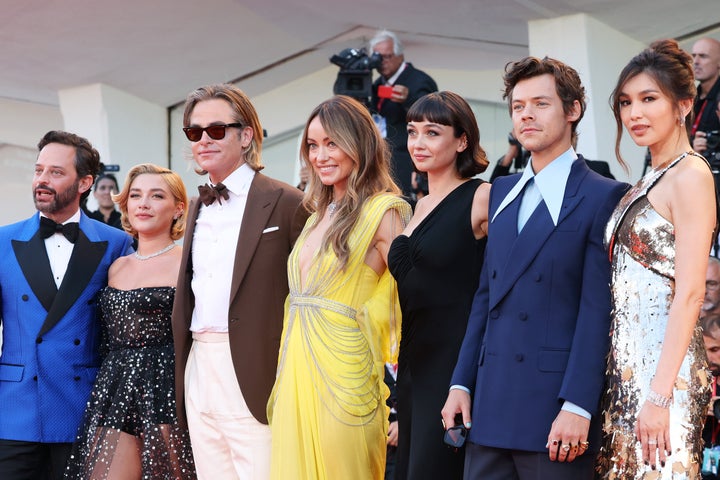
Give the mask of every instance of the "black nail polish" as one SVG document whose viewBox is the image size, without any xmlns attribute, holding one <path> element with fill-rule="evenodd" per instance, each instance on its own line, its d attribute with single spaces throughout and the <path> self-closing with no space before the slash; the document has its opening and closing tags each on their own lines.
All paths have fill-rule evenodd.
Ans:
<svg viewBox="0 0 720 480">
<path fill-rule="evenodd" d="M 656 470 L 656 466 L 657 465 L 653 464 L 652 463 L 651 468 L 653 471 Z"/>
<path fill-rule="evenodd" d="M 663 461 L 661 461 L 661 467 L 664 468 L 665 466 L 665 462 Z"/>
</svg>

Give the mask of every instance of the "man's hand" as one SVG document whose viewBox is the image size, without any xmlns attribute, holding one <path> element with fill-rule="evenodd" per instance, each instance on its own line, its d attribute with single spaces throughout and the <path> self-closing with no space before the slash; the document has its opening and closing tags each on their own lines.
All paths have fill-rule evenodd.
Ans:
<svg viewBox="0 0 720 480">
<path fill-rule="evenodd" d="M 590 421 L 582 416 L 567 411 L 561 410 L 556 418 L 553 422 L 548 438 L 547 447 L 549 451 L 549 458 L 551 461 L 566 462 L 572 462 L 578 456 L 583 454 L 587 449 L 589 445 L 587 441 Z"/>
<path fill-rule="evenodd" d="M 451 389 L 445 404 L 441 412 L 443 425 L 446 430 L 451 427 L 455 426 L 455 417 L 458 413 L 462 414 L 463 423 L 466 428 L 470 429 L 472 425 L 470 412 L 471 408 L 471 402 L 470 395 L 462 389 Z"/>
<path fill-rule="evenodd" d="M 702 131 L 697 131 L 693 140 L 693 150 L 699 153 L 704 153 L 707 149 L 707 142 L 706 133 Z"/>
<path fill-rule="evenodd" d="M 398 443 L 398 421 L 394 421 L 389 424 L 388 432 L 387 445 L 397 447 Z"/>
<path fill-rule="evenodd" d="M 393 91 L 392 96 L 390 100 L 397 103 L 402 103 L 406 101 L 409 95 L 409 91 L 408 87 L 401 85 L 393 85 Z"/>
</svg>

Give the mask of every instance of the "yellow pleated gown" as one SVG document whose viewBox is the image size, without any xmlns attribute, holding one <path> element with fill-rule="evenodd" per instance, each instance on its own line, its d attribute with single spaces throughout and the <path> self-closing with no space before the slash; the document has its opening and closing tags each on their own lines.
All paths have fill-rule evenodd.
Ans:
<svg viewBox="0 0 720 480">
<path fill-rule="evenodd" d="M 317 252 L 307 274 L 305 285 L 301 285 L 299 255 L 308 234 L 307 226 L 300 236 L 288 261 L 289 288 L 276 381 L 268 405 L 268 415 L 272 432 L 272 454 L 271 479 L 320 480 L 324 479 L 363 480 L 383 479 L 384 475 L 388 411 L 385 402 L 389 392 L 383 380 L 385 361 L 396 360 L 400 328 L 400 315 L 394 279 L 387 270 L 380 276 L 364 262 L 370 243 L 385 212 L 389 209 L 398 209 L 404 222 L 409 221 L 410 209 L 407 203 L 393 195 L 379 194 L 367 201 L 349 238 L 350 256 L 346 268 L 342 271 L 332 249 Z M 308 227 L 315 221 L 315 213 L 308 221 Z"/>
</svg>

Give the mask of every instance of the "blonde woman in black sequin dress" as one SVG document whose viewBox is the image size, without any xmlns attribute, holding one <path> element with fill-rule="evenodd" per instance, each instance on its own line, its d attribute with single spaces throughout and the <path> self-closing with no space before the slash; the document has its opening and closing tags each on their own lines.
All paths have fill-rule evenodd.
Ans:
<svg viewBox="0 0 720 480">
<path fill-rule="evenodd" d="M 187 197 L 185 188 L 179 176 L 170 170 L 150 164 L 142 164 L 131 169 L 122 192 L 114 198 L 119 204 L 122 215 L 123 228 L 138 239 L 138 252 L 115 261 L 109 271 L 108 287 L 100 293 L 98 300 L 104 334 L 102 349 L 104 356 L 66 472 L 67 479 L 193 479 L 195 474 L 188 433 L 177 426 L 174 387 L 174 354 L 170 320 L 182 249 L 174 243 L 184 232 Z"/>
<path fill-rule="evenodd" d="M 707 261 L 716 221 L 716 212 L 713 179 L 707 162 L 691 149 L 686 127 L 692 120 L 692 108 L 695 89 L 692 58 L 672 39 L 655 43 L 630 61 L 621 74 L 611 100 L 618 126 L 617 155 L 623 125 L 637 145 L 650 148 L 653 168 L 620 201 L 607 227 L 606 238 L 612 261 L 613 327 L 608 369 L 608 387 L 604 400 L 606 441 L 599 457 L 598 471 L 603 479 L 699 479 L 702 448 L 701 430 L 710 395 L 705 353 L 698 317 L 704 296 Z"/>
</svg>

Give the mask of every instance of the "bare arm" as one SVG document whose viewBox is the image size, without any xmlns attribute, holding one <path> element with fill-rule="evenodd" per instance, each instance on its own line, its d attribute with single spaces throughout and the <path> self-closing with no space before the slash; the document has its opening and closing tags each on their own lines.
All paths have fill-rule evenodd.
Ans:
<svg viewBox="0 0 720 480">
<path fill-rule="evenodd" d="M 403 231 L 404 223 L 398 211 L 394 209 L 390 209 L 385 212 L 372 241 L 366 257 L 366 263 L 376 271 L 380 275 L 387 267 L 387 262 L 388 252 L 393 239 Z"/>
<path fill-rule="evenodd" d="M 491 186 L 489 183 L 482 183 L 477 189 L 474 196 L 471 213 L 471 219 L 475 238 L 479 240 L 487 235 L 488 226 L 489 220 L 488 215 L 489 201 Z"/>
</svg>

